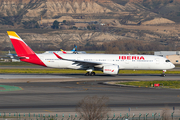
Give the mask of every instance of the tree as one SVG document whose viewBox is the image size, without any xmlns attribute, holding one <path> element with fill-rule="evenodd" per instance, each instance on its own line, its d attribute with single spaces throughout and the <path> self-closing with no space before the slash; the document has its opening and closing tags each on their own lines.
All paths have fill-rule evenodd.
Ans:
<svg viewBox="0 0 180 120">
<path fill-rule="evenodd" d="M 95 96 L 91 97 L 87 96 L 78 103 L 76 110 L 81 116 L 82 114 L 82 118 L 85 120 L 102 120 L 107 114 L 110 110 L 107 106 L 107 103 L 109 99 L 107 99 L 109 98 L 104 96 L 100 97 Z"/>
<path fill-rule="evenodd" d="M 91 30 L 90 26 L 88 24 L 87 29 L 90 30 Z"/>
<path fill-rule="evenodd" d="M 63 20 L 63 23 L 66 24 L 66 20 Z"/>
<path fill-rule="evenodd" d="M 51 27 L 54 29 L 59 29 L 59 23 L 56 19 L 53 23 L 53 25 Z"/>
<path fill-rule="evenodd" d="M 12 17 L 2 17 L 2 15 L 0 15 L 1 17 L 0 23 L 4 25 L 10 25 L 14 26 L 14 18 Z"/>
<path fill-rule="evenodd" d="M 3 54 L 1 50 L 0 53 L 1 56 Z"/>
<path fill-rule="evenodd" d="M 68 29 L 72 29 L 76 30 L 79 29 L 75 26 L 72 26 Z"/>
<path fill-rule="evenodd" d="M 24 26 L 23 27 L 27 29 L 38 28 L 39 28 L 39 25 L 37 21 L 36 20 L 32 20 L 30 21 L 26 21 L 22 22 Z"/>
<path fill-rule="evenodd" d="M 161 115 L 163 120 L 169 120 L 170 116 L 169 111 L 167 108 L 164 108 L 162 111 Z"/>
</svg>

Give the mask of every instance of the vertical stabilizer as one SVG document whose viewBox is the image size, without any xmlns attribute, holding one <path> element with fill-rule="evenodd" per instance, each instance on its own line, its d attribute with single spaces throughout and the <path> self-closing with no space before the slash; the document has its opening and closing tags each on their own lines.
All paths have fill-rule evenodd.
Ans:
<svg viewBox="0 0 180 120">
<path fill-rule="evenodd" d="M 7 31 L 7 33 L 11 41 L 18 56 L 28 55 L 35 54 L 31 48 L 18 36 L 16 32 L 12 31 Z"/>
<path fill-rule="evenodd" d="M 42 61 L 34 52 L 20 37 L 15 33 L 17 32 L 11 31 L 7 31 L 8 34 L 13 45 L 18 57 L 21 59 L 19 60 L 26 62 L 39 65 L 44 66 L 46 66 Z"/>
</svg>

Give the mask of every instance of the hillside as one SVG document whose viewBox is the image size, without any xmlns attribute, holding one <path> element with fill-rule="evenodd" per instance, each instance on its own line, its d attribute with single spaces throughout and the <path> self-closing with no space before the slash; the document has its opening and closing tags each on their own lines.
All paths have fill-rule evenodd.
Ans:
<svg viewBox="0 0 180 120">
<path fill-rule="evenodd" d="M 178 19 L 180 15 L 179 7 L 180 5 L 180 0 L 120 0 L 67 0 L 1 0 L 0 7 L 0 19 L 2 24 L 6 24 L 19 23 L 22 21 L 26 21 L 34 19 L 37 20 L 42 19 L 40 18 L 47 19 L 58 18 L 65 15 L 68 15 L 74 18 L 78 18 L 79 16 L 83 16 L 83 19 L 102 19 L 106 18 L 107 19 L 112 18 L 117 19 L 121 19 L 128 15 L 131 17 L 125 18 L 135 22 L 142 21 L 146 21 L 155 17 L 165 17 L 171 20 L 178 22 L 177 18 Z"/>
<path fill-rule="evenodd" d="M 102 50 L 105 42 L 119 41 L 130 40 L 134 40 L 146 44 L 157 43 L 165 46 L 163 49 L 180 49 L 180 31 L 179 27 L 180 11 L 180 0 L 1 0 L 0 5 L 0 50 L 7 50 L 12 47 L 5 30 L 14 30 L 18 32 L 22 37 L 33 49 L 38 50 L 47 50 L 63 48 L 70 48 L 75 44 L 86 48 L 98 45 L 102 45 Z M 51 27 L 56 19 L 60 24 L 60 29 L 55 30 L 51 28 Z M 63 23 L 63 21 L 67 21 L 68 24 Z M 137 48 L 138 50 L 141 48 Z"/>
</svg>

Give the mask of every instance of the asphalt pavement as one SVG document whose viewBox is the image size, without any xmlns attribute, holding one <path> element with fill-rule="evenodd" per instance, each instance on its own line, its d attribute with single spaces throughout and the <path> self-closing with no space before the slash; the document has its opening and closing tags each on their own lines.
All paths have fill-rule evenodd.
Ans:
<svg viewBox="0 0 180 120">
<path fill-rule="evenodd" d="M 17 75 L 13 74 L 1 74 L 0 77 L 0 85 L 4 85 L 15 86 L 22 88 L 22 90 L 12 91 L 0 91 L 0 111 L 7 112 L 44 112 L 48 111 L 55 112 L 75 112 L 76 107 L 78 102 L 87 96 L 93 96 L 95 95 L 100 97 L 105 96 L 109 98 L 108 106 L 115 112 L 120 111 L 128 112 L 128 108 L 131 108 L 132 111 L 139 111 L 144 112 L 149 110 L 153 111 L 157 111 L 166 108 L 172 109 L 172 107 L 176 107 L 176 111 L 180 109 L 180 90 L 178 89 L 149 88 L 137 87 L 130 87 L 106 85 L 102 83 L 112 81 L 122 81 L 145 80 L 180 80 L 180 75 L 168 75 L 165 77 L 160 77 L 160 75 L 126 75 L 110 76 L 106 75 L 90 76 L 85 76 L 82 74 L 66 74 L 60 75 L 54 74 L 46 75 L 28 74 Z M 14 76 L 14 79 L 10 77 L 10 76 Z M 28 78 L 25 76 L 29 76 Z"/>
</svg>

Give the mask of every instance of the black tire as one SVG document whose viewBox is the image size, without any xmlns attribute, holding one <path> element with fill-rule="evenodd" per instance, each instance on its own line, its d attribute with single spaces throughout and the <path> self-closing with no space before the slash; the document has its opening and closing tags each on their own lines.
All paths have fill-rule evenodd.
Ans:
<svg viewBox="0 0 180 120">
<path fill-rule="evenodd" d="M 89 72 L 88 71 L 85 75 L 85 76 L 89 76 Z"/>
<path fill-rule="evenodd" d="M 91 72 L 91 76 L 95 76 L 95 72 Z"/>
<path fill-rule="evenodd" d="M 164 77 L 167 75 L 163 74 L 160 76 Z"/>
</svg>

